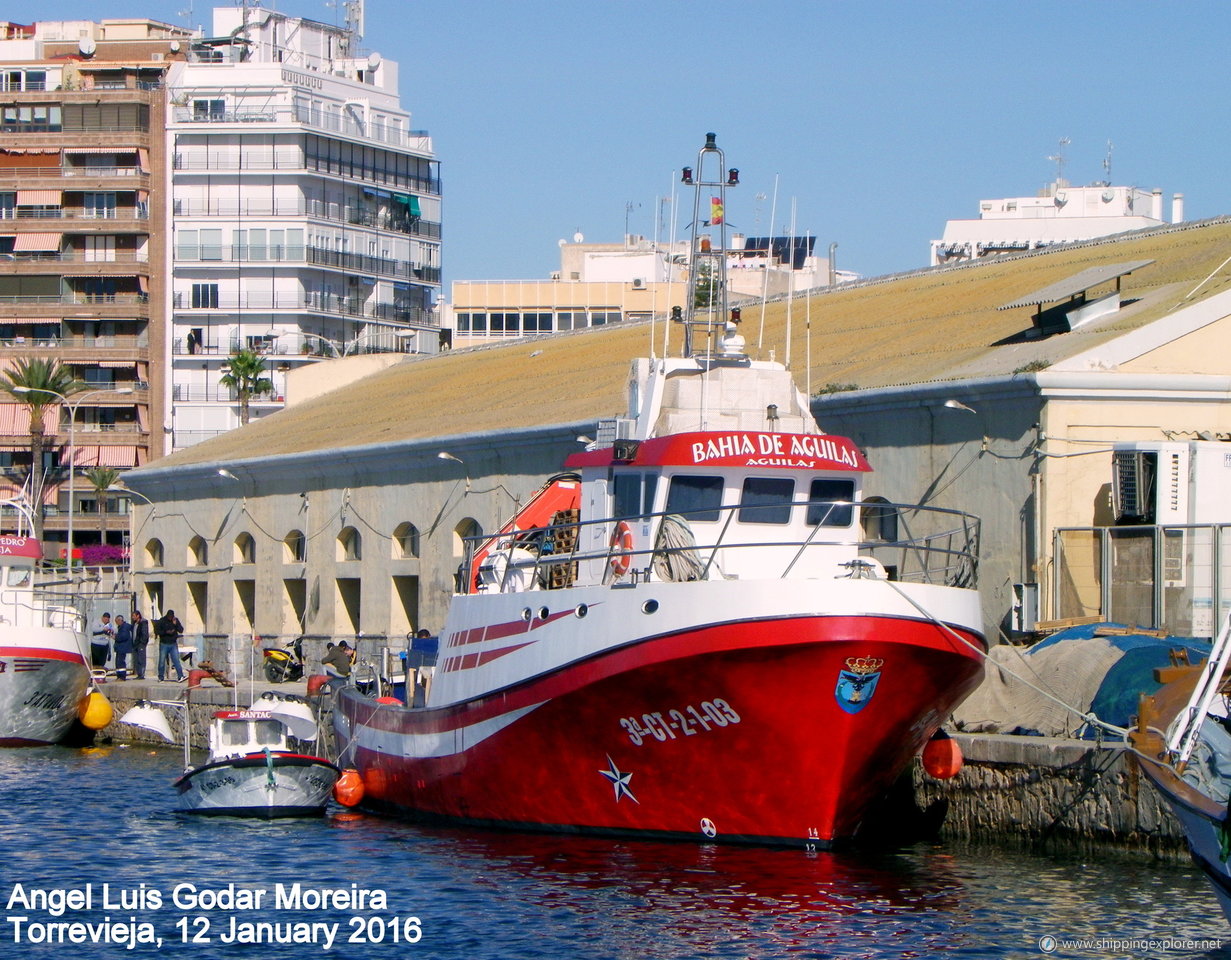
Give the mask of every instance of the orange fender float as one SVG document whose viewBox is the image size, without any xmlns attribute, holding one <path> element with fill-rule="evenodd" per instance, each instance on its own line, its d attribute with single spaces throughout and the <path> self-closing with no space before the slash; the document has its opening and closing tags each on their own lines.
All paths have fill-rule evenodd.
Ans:
<svg viewBox="0 0 1231 960">
<path fill-rule="evenodd" d="M 354 807 L 362 801 L 364 793 L 364 784 L 358 771 L 352 768 L 345 769 L 333 787 L 333 795 L 335 800 L 342 805 L 348 807 Z"/>
<path fill-rule="evenodd" d="M 955 740 L 942 732 L 938 731 L 923 749 L 921 758 L 924 769 L 934 779 L 945 780 L 956 776 L 962 769 L 964 761 L 960 746 Z"/>
</svg>

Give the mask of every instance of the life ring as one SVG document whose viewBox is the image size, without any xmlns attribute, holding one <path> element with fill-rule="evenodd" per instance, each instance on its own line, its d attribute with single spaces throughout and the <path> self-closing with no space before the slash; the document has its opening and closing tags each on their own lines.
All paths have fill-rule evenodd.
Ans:
<svg viewBox="0 0 1231 960">
<path fill-rule="evenodd" d="M 616 525 L 610 541 L 610 549 L 611 553 L 609 562 L 613 574 L 618 577 L 625 575 L 630 569 L 634 544 L 632 531 L 625 521 L 619 521 Z"/>
</svg>

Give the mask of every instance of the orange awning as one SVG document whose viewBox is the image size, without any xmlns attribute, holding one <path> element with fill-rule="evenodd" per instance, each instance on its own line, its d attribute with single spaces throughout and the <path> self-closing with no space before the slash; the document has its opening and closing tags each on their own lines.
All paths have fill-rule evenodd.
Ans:
<svg viewBox="0 0 1231 960">
<path fill-rule="evenodd" d="M 62 204 L 62 191 L 53 189 L 33 190 L 26 190 L 18 189 L 16 193 L 16 206 L 58 206 Z"/>
<path fill-rule="evenodd" d="M 29 233 L 16 235 L 13 252 L 36 252 L 59 251 L 63 235 L 62 233 Z"/>
</svg>

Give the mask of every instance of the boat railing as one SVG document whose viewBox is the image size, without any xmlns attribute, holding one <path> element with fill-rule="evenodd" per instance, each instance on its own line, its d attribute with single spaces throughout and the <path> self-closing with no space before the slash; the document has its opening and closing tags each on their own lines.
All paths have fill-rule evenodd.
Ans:
<svg viewBox="0 0 1231 960">
<path fill-rule="evenodd" d="M 873 501 L 816 500 L 790 504 L 807 508 L 812 515 L 806 538 L 745 539 L 751 526 L 734 522 L 738 511 L 774 509 L 775 505 L 734 505 L 704 510 L 704 520 L 678 513 L 658 513 L 561 523 L 465 538 L 465 554 L 457 586 L 458 592 L 515 592 L 526 589 L 555 589 L 597 579 L 580 573 L 581 565 L 598 563 L 602 583 L 728 579 L 728 570 L 746 559 L 757 567 L 756 579 L 815 578 L 818 569 L 834 571 L 833 576 L 857 577 L 870 576 L 901 581 L 974 588 L 977 584 L 980 523 L 973 515 L 946 508 Z M 649 527 L 651 544 L 640 546 L 623 539 L 622 523 L 630 529 Z M 830 518 L 857 509 L 860 523 L 828 526 Z"/>
</svg>

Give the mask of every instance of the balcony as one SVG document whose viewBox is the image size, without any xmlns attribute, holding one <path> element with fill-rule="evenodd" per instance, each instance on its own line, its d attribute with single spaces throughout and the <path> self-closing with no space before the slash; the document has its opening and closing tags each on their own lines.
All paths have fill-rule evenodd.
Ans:
<svg viewBox="0 0 1231 960">
<path fill-rule="evenodd" d="M 95 295 L 71 294 L 32 296 L 0 296 L 0 309 L 15 318 L 26 318 L 32 316 L 47 316 L 49 310 L 63 318 L 138 319 L 147 319 L 149 315 L 148 295 L 141 293 L 124 293 Z"/>
<path fill-rule="evenodd" d="M 148 221 L 149 217 L 148 205 L 118 207 L 104 212 L 93 208 L 52 206 L 0 207 L 0 221 L 9 221 L 15 226 L 25 225 L 30 226 L 37 222 L 71 220 L 75 221 L 74 230 L 97 229 L 113 232 L 138 229 L 134 223 Z M 148 226 L 141 226 L 141 230 L 148 230 Z"/>
<path fill-rule="evenodd" d="M 82 190 L 92 189 L 93 184 L 86 181 L 119 181 L 118 189 L 136 189 L 138 185 L 147 185 L 150 180 L 150 173 L 138 166 L 51 166 L 47 167 L 0 167 L 0 184 L 12 181 L 50 183 L 66 179 L 72 182 L 70 189 Z M 126 153 L 131 151 L 117 149 L 116 153 Z"/>
<path fill-rule="evenodd" d="M 191 217 L 264 218 L 299 217 L 363 226 L 430 239 L 441 239 L 441 223 L 401 214 L 380 213 L 364 207 L 342 204 L 329 204 L 314 200 L 282 201 L 261 199 L 240 201 L 226 199 L 207 201 L 185 198 L 174 200 L 173 210 L 176 216 Z"/>
<path fill-rule="evenodd" d="M 0 339 L 0 350 L 19 352 L 28 356 L 42 356 L 45 352 L 66 362 L 79 363 L 97 361 L 147 361 L 149 345 L 147 335 L 86 336 L 77 335 L 53 337 L 33 337 L 17 336 Z M 140 384 L 140 389 L 148 389 L 148 384 Z M 134 383 L 134 391 L 139 386 Z"/>
<path fill-rule="evenodd" d="M 355 317 L 386 320 L 409 326 L 438 327 L 435 316 L 427 310 L 386 303 L 371 303 L 356 297 L 344 297 L 322 291 L 307 291 L 298 295 L 259 291 L 245 292 L 238 295 L 221 295 L 193 305 L 191 294 L 178 290 L 173 296 L 173 305 L 176 310 L 190 311 L 233 312 L 239 310 L 285 310 L 297 312 L 319 312 Z"/>
<path fill-rule="evenodd" d="M 175 251 L 175 260 L 179 263 L 189 263 L 197 261 L 259 264 L 280 263 L 299 263 L 336 268 L 350 275 L 355 273 L 370 274 L 397 279 L 431 283 L 440 283 L 440 269 L 409 262 L 301 245 L 238 245 L 205 247 L 181 244 Z"/>
</svg>

